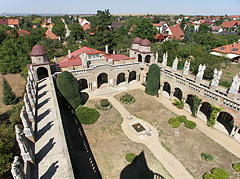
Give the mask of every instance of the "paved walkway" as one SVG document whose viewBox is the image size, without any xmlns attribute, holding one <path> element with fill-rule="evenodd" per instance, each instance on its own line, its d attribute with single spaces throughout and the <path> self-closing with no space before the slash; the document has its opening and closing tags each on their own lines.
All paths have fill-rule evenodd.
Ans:
<svg viewBox="0 0 240 179">
<path fill-rule="evenodd" d="M 36 163 L 31 173 L 33 178 L 40 178 L 42 179 L 53 178 L 60 179 L 58 178 L 70 179 L 74 178 L 73 172 L 72 168 L 64 134 L 58 104 L 55 97 L 56 97 L 52 81 L 47 78 L 39 83 L 38 84 L 38 94 L 37 113 L 36 122 L 35 141 L 36 139 L 35 148 L 35 159 Z"/>
</svg>

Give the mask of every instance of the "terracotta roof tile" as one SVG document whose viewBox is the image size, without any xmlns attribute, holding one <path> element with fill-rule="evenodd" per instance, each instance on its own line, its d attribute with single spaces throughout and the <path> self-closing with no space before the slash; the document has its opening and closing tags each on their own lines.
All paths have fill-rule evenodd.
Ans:
<svg viewBox="0 0 240 179">
<path fill-rule="evenodd" d="M 174 38 L 178 40 L 179 40 L 183 39 L 181 38 L 184 37 L 184 33 L 183 33 L 182 29 L 181 29 L 179 24 L 174 25 L 176 26 L 169 26 L 170 31 L 171 29 L 172 35 L 170 37 L 171 39 L 175 39 Z"/>
<path fill-rule="evenodd" d="M 56 34 L 53 33 L 50 29 L 49 27 L 45 34 L 47 38 L 54 40 L 58 40 L 59 39 L 56 35 Z"/>
<path fill-rule="evenodd" d="M 226 28 L 230 28 L 232 27 L 237 23 L 239 25 L 240 25 L 240 21 L 226 21 L 224 22 L 220 25 Z"/>
<path fill-rule="evenodd" d="M 227 54 L 229 53 L 236 54 L 240 55 L 240 42 L 237 43 L 228 45 L 227 45 L 219 47 L 218 47 L 212 50 L 214 51 Z"/>
</svg>

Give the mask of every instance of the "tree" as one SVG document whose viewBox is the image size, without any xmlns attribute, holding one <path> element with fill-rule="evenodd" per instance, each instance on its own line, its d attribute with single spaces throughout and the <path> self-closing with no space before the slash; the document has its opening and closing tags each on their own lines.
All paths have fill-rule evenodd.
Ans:
<svg viewBox="0 0 240 179">
<path fill-rule="evenodd" d="M 200 98 L 196 95 L 194 95 L 193 98 L 193 104 L 192 115 L 195 117 L 197 113 L 199 106 L 202 102 L 202 99 Z"/>
<path fill-rule="evenodd" d="M 11 86 L 9 84 L 5 78 L 3 76 L 2 80 L 3 84 L 2 85 L 2 102 L 6 105 L 16 104 L 17 100 L 16 96 L 12 90 Z"/>
<path fill-rule="evenodd" d="M 134 29 L 133 27 L 132 36 L 135 37 L 139 37 L 143 39 L 145 39 L 145 38 L 153 42 L 155 36 L 157 32 L 157 29 L 154 27 L 149 19 L 141 18 L 143 19 L 139 19 L 135 25 Z"/>
<path fill-rule="evenodd" d="M 65 26 L 61 19 L 57 19 L 54 26 L 53 25 L 53 29 L 52 29 L 55 34 L 59 36 L 63 39 L 65 36 L 66 31 Z"/>
<path fill-rule="evenodd" d="M 147 82 L 145 90 L 146 93 L 152 95 L 158 95 L 158 92 L 160 84 L 160 69 L 158 65 L 156 64 L 152 64 L 149 68 L 147 79 Z"/>
<path fill-rule="evenodd" d="M 209 25 L 207 24 L 200 24 L 198 31 L 201 33 L 202 31 L 202 33 L 206 33 L 210 31 Z"/>
<path fill-rule="evenodd" d="M 79 86 L 77 80 L 72 74 L 67 71 L 65 71 L 63 72 L 57 76 L 57 81 L 56 79 L 57 85 L 57 87 L 61 93 L 65 98 L 72 106 L 75 109 L 80 105 L 82 104 L 82 98 L 80 93 Z"/>
<path fill-rule="evenodd" d="M 71 34 L 69 35 L 73 36 L 76 41 L 79 40 L 83 39 L 84 35 L 84 33 L 83 29 L 81 25 L 77 23 L 74 23 L 70 25 L 69 28 L 71 30 Z"/>
</svg>

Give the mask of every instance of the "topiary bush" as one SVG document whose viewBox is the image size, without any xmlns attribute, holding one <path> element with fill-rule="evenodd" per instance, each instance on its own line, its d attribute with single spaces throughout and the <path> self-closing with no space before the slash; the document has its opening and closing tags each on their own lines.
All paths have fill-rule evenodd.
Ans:
<svg viewBox="0 0 240 179">
<path fill-rule="evenodd" d="M 82 104 L 82 99 L 77 80 L 72 74 L 66 71 L 60 73 L 57 77 L 56 81 L 57 87 L 61 93 L 72 106 L 75 109 L 80 105 Z"/>
<path fill-rule="evenodd" d="M 207 121 L 207 125 L 211 127 L 213 127 L 215 125 L 217 116 L 218 114 L 222 109 L 223 108 L 216 107 L 216 106 L 211 104 L 211 114 L 209 120 Z"/>
<path fill-rule="evenodd" d="M 193 101 L 192 116 L 195 117 L 196 117 L 196 114 L 199 107 L 202 102 L 202 99 L 196 95 L 193 96 Z"/>
<path fill-rule="evenodd" d="M 136 158 L 136 154 L 132 153 L 127 153 L 125 157 L 125 158 L 128 162 L 132 163 L 135 158 Z"/>
<path fill-rule="evenodd" d="M 147 94 L 154 95 L 152 96 L 158 95 L 158 91 L 160 86 L 160 69 L 158 65 L 156 64 L 152 64 L 149 68 L 148 74 L 147 77 L 147 81 L 145 91 Z"/>
<path fill-rule="evenodd" d="M 176 119 L 179 120 L 180 124 L 181 123 L 188 121 L 186 117 L 187 116 L 182 115 L 181 116 L 177 116 Z"/>
<path fill-rule="evenodd" d="M 168 121 L 169 125 L 170 124 L 174 122 L 178 120 L 175 118 L 170 118 Z"/>
<path fill-rule="evenodd" d="M 207 173 L 202 177 L 205 179 L 229 179 L 230 175 L 230 173 L 223 169 L 219 168 L 215 168 L 211 170 L 211 173 Z"/>
<path fill-rule="evenodd" d="M 194 129 L 196 127 L 196 123 L 195 122 L 190 120 L 186 120 L 185 122 L 184 120 L 185 127 L 186 127 L 190 129 Z"/>
<path fill-rule="evenodd" d="M 95 123 L 98 119 L 100 115 L 98 111 L 97 110 L 93 108 L 89 108 L 84 106 L 79 106 L 76 110 L 76 115 L 81 123 L 84 124 L 91 124 Z"/>
<path fill-rule="evenodd" d="M 204 160 L 208 162 L 210 162 L 214 160 L 214 157 L 210 154 L 206 153 L 202 153 L 201 156 L 202 160 Z"/>
<path fill-rule="evenodd" d="M 95 108 L 99 109 L 100 110 L 105 110 L 103 111 L 108 110 L 110 110 L 112 108 L 112 104 L 107 100 L 109 99 L 104 99 L 100 100 L 100 102 L 96 104 L 95 103 Z"/>
<path fill-rule="evenodd" d="M 131 104 L 135 102 L 135 98 L 134 97 L 127 93 L 124 94 L 124 95 L 120 97 L 120 101 L 125 104 Z"/>
<path fill-rule="evenodd" d="M 100 106 L 102 107 L 106 107 L 110 105 L 110 101 L 109 103 L 108 99 L 101 99 L 100 102 Z"/>
<path fill-rule="evenodd" d="M 182 109 L 184 108 L 184 101 L 183 100 L 179 100 L 175 98 L 174 97 L 173 103 L 177 108 Z"/>
<path fill-rule="evenodd" d="M 237 170 L 235 171 L 240 172 L 240 163 L 234 163 L 232 166 L 234 170 Z"/>
<path fill-rule="evenodd" d="M 171 123 L 172 128 L 178 128 L 179 127 L 181 123 L 177 120 Z"/>
</svg>

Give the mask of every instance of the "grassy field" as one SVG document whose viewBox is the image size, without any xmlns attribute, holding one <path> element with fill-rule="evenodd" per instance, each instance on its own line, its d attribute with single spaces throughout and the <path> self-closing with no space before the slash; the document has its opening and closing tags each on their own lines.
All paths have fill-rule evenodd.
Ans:
<svg viewBox="0 0 240 179">
<path fill-rule="evenodd" d="M 147 95 L 143 90 L 138 89 L 127 92 L 136 98 L 136 102 L 130 105 L 123 104 L 129 112 L 138 117 L 147 121 L 155 127 L 159 132 L 159 139 L 163 146 L 177 158 L 196 179 L 202 178 L 203 174 L 210 171 L 212 168 L 217 167 L 223 168 L 230 172 L 232 179 L 240 178 L 240 175 L 231 168 L 232 163 L 239 162 L 240 160 L 239 158 L 229 152 L 197 129 L 192 130 L 187 128 L 185 128 L 183 124 L 178 128 L 179 134 L 178 136 L 174 136 L 173 134 L 176 129 L 171 128 L 168 123 L 168 119 L 177 115 L 170 111 L 161 104 L 154 100 L 151 96 Z M 213 155 L 215 159 L 210 163 L 205 162 L 201 158 L 201 153 L 209 153 Z M 114 97 L 119 100 L 122 94 L 119 94 Z"/>
<path fill-rule="evenodd" d="M 240 70 L 240 64 L 231 64 L 230 66 L 226 68 L 222 68 L 223 72 L 221 77 L 220 84 L 224 82 L 225 80 L 225 83 L 228 83 L 230 87 L 233 77 L 237 74 L 239 74 Z"/>
</svg>

